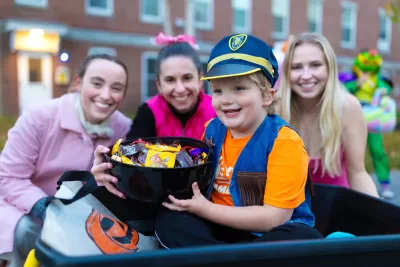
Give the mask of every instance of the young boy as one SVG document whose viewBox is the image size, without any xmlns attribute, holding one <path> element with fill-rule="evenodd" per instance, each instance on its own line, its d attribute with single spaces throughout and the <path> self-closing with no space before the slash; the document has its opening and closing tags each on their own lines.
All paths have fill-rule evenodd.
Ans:
<svg viewBox="0 0 400 267">
<path fill-rule="evenodd" d="M 209 80 L 213 92 L 212 103 L 218 117 L 208 123 L 203 138 L 212 148 L 213 177 L 207 198 L 201 194 L 196 183 L 193 184 L 193 199 L 179 200 L 170 195 L 171 203 L 162 203 L 165 207 L 156 221 L 156 234 L 163 246 L 170 248 L 244 242 L 259 242 L 283 240 L 323 238 L 314 227 L 314 216 L 310 209 L 310 193 L 307 187 L 308 167 L 308 156 L 302 140 L 296 131 L 278 116 L 273 114 L 274 96 L 273 87 L 278 78 L 278 65 L 272 50 L 265 42 L 251 35 L 239 34 L 226 37 L 216 44 L 211 53 L 206 73 L 202 80 Z"/>
</svg>

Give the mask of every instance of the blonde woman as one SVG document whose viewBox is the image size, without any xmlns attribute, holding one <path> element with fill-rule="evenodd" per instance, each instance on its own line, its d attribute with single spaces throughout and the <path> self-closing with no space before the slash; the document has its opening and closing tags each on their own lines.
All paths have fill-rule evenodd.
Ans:
<svg viewBox="0 0 400 267">
<path fill-rule="evenodd" d="M 281 117 L 299 130 L 303 139 L 310 158 L 310 169 L 313 182 L 347 187 L 374 196 L 378 197 L 377 189 L 370 176 L 366 171 L 364 161 L 367 133 L 367 129 L 360 104 L 356 98 L 345 91 L 338 79 L 338 71 L 335 53 L 329 42 L 324 36 L 314 33 L 303 33 L 296 37 L 291 44 L 283 64 L 280 88 L 277 93 L 281 103 L 277 110 Z"/>
</svg>

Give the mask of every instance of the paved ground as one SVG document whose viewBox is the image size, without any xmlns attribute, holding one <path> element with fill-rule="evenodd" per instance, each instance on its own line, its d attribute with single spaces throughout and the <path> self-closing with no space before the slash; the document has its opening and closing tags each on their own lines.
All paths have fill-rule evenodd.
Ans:
<svg viewBox="0 0 400 267">
<path fill-rule="evenodd" d="M 394 203 L 400 206 L 400 171 L 396 170 L 397 171 L 392 171 L 391 174 L 390 178 L 391 178 L 392 189 L 395 193 L 396 194 L 395 196 L 390 202 Z M 373 178 L 375 182 L 378 186 L 378 190 L 379 190 L 379 186 L 375 175 L 372 175 Z"/>
</svg>

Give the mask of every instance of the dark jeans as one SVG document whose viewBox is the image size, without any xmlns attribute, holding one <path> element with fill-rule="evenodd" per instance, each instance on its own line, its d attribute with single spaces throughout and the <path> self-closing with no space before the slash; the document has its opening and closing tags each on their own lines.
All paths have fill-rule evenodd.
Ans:
<svg viewBox="0 0 400 267">
<path fill-rule="evenodd" d="M 217 224 L 206 220 L 186 212 L 182 212 L 172 211 L 164 208 L 160 212 L 156 221 L 156 234 L 161 243 L 164 247 L 171 248 L 202 246 L 224 244 L 258 242 L 263 242 L 312 239 L 319 239 L 323 237 L 316 229 L 304 224 L 296 223 L 281 225 L 272 229 L 260 237 L 254 235 L 249 232 L 235 229 Z"/>
</svg>

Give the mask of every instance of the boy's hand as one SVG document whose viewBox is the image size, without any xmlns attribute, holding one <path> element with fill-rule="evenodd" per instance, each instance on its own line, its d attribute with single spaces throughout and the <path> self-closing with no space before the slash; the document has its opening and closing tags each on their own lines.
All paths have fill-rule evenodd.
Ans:
<svg viewBox="0 0 400 267">
<path fill-rule="evenodd" d="M 194 214 L 198 215 L 202 213 L 206 209 L 207 209 L 211 202 L 204 197 L 201 193 L 199 188 L 197 182 L 196 182 L 192 184 L 193 193 L 193 197 L 191 199 L 181 200 L 177 199 L 171 195 L 170 194 L 169 198 L 172 203 L 168 203 L 164 202 L 163 206 L 171 210 L 182 211 L 187 211 Z"/>
</svg>

